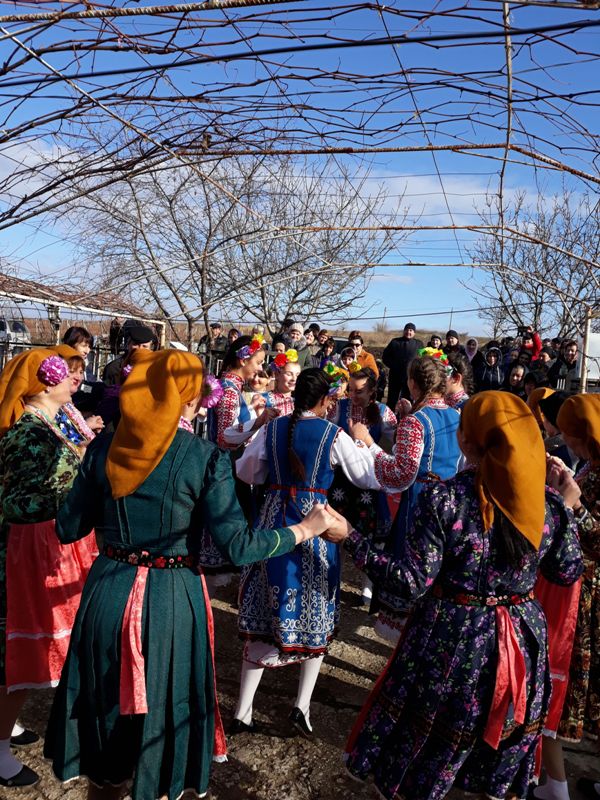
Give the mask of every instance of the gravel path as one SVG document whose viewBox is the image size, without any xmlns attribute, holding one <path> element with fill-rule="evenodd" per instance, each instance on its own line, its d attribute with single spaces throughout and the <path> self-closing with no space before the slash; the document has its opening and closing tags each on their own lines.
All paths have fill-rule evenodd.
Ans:
<svg viewBox="0 0 600 800">
<path fill-rule="evenodd" d="M 227 763 L 215 765 L 208 800 L 374 800 L 378 796 L 372 786 L 358 784 L 347 777 L 341 762 L 341 754 L 346 738 L 374 680 L 383 668 L 391 652 L 391 647 L 374 633 L 367 614 L 359 605 L 358 578 L 351 565 L 346 564 L 342 595 L 342 612 L 340 638 L 331 646 L 314 693 L 311 717 L 315 733 L 312 741 L 292 736 L 287 719 L 296 695 L 298 667 L 290 667 L 271 672 L 266 671 L 256 696 L 255 719 L 264 726 L 264 734 L 236 736 L 229 741 L 229 759 Z M 235 589 L 233 585 L 218 590 L 213 605 L 215 617 L 218 682 L 222 715 L 227 728 L 237 700 L 241 647 L 236 628 Z M 86 794 L 82 780 L 63 786 L 54 779 L 48 765 L 43 761 L 41 744 L 22 752 L 26 762 L 43 776 L 37 787 L 29 790 L 4 790 L 0 797 L 31 800 L 85 800 Z M 37 731 L 44 731 L 53 694 L 51 690 L 32 694 L 23 714 L 23 722 Z M 568 775 L 600 774 L 600 762 L 587 743 L 576 752 L 567 753 Z M 570 800 L 583 800 L 582 796 L 573 789 Z M 462 794 L 454 791 L 447 800 L 457 800 Z"/>
</svg>

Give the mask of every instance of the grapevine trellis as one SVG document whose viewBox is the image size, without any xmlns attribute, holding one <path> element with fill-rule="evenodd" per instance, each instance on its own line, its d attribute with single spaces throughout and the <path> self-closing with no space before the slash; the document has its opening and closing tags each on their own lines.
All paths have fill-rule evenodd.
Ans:
<svg viewBox="0 0 600 800">
<path fill-rule="evenodd" d="M 595 311 L 600 267 L 595 253 L 571 249 L 510 223 L 515 184 L 525 176 L 542 194 L 561 179 L 567 191 L 592 197 L 591 214 L 598 215 L 597 121 L 600 68 L 598 2 L 471 0 L 430 2 L 410 8 L 399 2 L 320 3 L 312 0 L 210 0 L 198 3 L 106 6 L 94 3 L 20 2 L 0 18 L 3 57 L 0 72 L 0 246 L 17 226 L 39 230 L 77 202 L 147 173 L 185 168 L 246 211 L 263 237 L 293 237 L 327 230 L 327 224 L 289 226 L 267 216 L 224 183 L 216 165 L 251 158 L 275 165 L 284 158 L 297 158 L 300 165 L 326 158 L 334 165 L 327 178 L 336 180 L 335 167 L 391 185 L 403 175 L 425 176 L 439 202 L 436 214 L 410 212 L 401 220 L 381 209 L 377 223 L 354 228 L 407 237 L 383 266 L 388 270 L 469 267 L 481 274 L 521 273 L 507 255 L 515 239 L 576 261 L 589 277 L 590 295 L 564 286 L 558 290 L 577 314 L 577 327 Z M 458 203 L 461 174 L 485 180 L 487 219 L 476 219 Z M 498 256 L 487 262 L 468 255 L 474 237 L 495 237 Z M 72 301 L 86 307 L 103 284 L 92 276 Z M 111 289 L 127 296 L 142 278 L 125 274 Z M 452 252 L 448 257 L 418 258 L 410 247 L 410 236 L 417 234 L 422 253 Z M 319 255 L 319 268 L 339 273 L 348 266 Z M 49 283 L 68 279 L 63 268 L 46 270 Z M 161 318 L 182 319 L 181 307 L 161 310 Z M 178 260 L 160 267 L 164 276 L 182 265 Z M 200 299 L 188 312 L 209 313 Z M 522 278 L 543 283 L 543 276 L 523 274 Z M 311 252 L 310 237 L 300 247 Z"/>
</svg>

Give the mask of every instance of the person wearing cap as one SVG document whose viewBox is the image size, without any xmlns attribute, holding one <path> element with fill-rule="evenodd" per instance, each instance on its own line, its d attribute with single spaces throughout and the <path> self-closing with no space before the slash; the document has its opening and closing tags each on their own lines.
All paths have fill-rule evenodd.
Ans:
<svg viewBox="0 0 600 800">
<path fill-rule="evenodd" d="M 127 328 L 127 352 L 107 364 L 103 371 L 102 380 L 105 385 L 110 386 L 118 384 L 120 381 L 122 369 L 131 353 L 139 349 L 152 350 L 156 344 L 156 335 L 152 329 L 143 325 L 134 325 Z"/>
<path fill-rule="evenodd" d="M 452 353 L 458 353 L 465 354 L 464 348 L 460 344 L 458 332 L 452 329 L 447 332 L 446 337 L 446 341 L 442 349 L 448 355 Z"/>
<path fill-rule="evenodd" d="M 33 785 L 39 777 L 10 753 L 10 746 L 31 744 L 39 738 L 30 731 L 14 730 L 15 722 L 29 689 L 48 688 L 57 685 L 66 656 L 69 640 L 85 579 L 97 552 L 95 537 L 91 534 L 75 544 L 61 545 L 56 535 L 54 519 L 71 486 L 80 466 L 81 452 L 61 431 L 55 420 L 62 405 L 70 401 L 72 382 L 67 363 L 61 355 L 77 357 L 77 352 L 65 344 L 54 348 L 27 351 L 8 362 L 0 377 L 0 513 L 4 529 L 0 541 L 0 735 L 0 787 L 20 787 Z"/>
<path fill-rule="evenodd" d="M 400 397 L 410 400 L 410 394 L 407 381 L 409 364 L 416 356 L 419 349 L 423 348 L 423 342 L 415 337 L 417 327 L 410 321 L 404 327 L 403 336 L 392 339 L 385 348 L 382 355 L 382 361 L 389 370 L 389 378 L 387 404 L 390 409 L 395 410 Z"/>
<path fill-rule="evenodd" d="M 104 548 L 89 574 L 73 634 L 73 639 L 50 715 L 44 753 L 62 782 L 84 774 L 90 781 L 90 797 L 117 798 L 122 784 L 133 777 L 132 800 L 180 797 L 186 789 L 201 795 L 207 791 L 212 759 L 225 760 L 226 746 L 217 703 L 213 642 L 214 625 L 204 580 L 195 563 L 200 531 L 207 526 L 220 550 L 239 566 L 290 552 L 300 543 L 324 532 L 332 518 L 321 504 L 297 524 L 270 530 L 250 530 L 236 499 L 229 456 L 213 444 L 193 434 L 192 423 L 202 402 L 203 372 L 199 357 L 187 352 L 170 350 L 134 354 L 132 373 L 121 389 L 121 421 L 115 434 L 99 438 L 89 447 L 84 465 L 57 519 L 57 534 L 64 543 L 84 538 L 95 525 L 102 537 Z"/>
<path fill-rule="evenodd" d="M 571 471 L 553 459 L 551 463 L 547 483 L 561 494 L 566 502 L 572 505 L 584 558 L 584 570 L 575 627 L 575 639 L 568 669 L 568 682 L 564 704 L 559 711 L 559 723 L 554 728 L 556 738 L 544 737 L 543 758 L 547 779 L 543 786 L 533 791 L 533 797 L 568 800 L 569 795 L 562 751 L 561 738 L 570 742 L 580 742 L 586 734 L 596 739 L 600 734 L 600 650 L 598 646 L 600 611 L 600 396 L 593 394 L 579 394 L 564 398 L 558 409 L 555 423 L 565 443 L 584 465 L 573 478 Z M 600 779 L 580 778 L 577 782 L 577 788 L 586 798 L 600 798 Z M 563 636 L 567 620 L 563 620 L 560 630 Z"/>
<path fill-rule="evenodd" d="M 356 779 L 372 777 L 381 797 L 420 800 L 445 797 L 453 786 L 474 796 L 526 798 L 550 698 L 545 617 L 532 592 L 539 572 L 559 587 L 576 583 L 584 567 L 572 509 L 577 504 L 573 493 L 563 498 L 546 489 L 546 457 L 536 421 L 524 402 L 511 394 L 492 391 L 475 395 L 463 408 L 459 430 L 459 445 L 472 467 L 447 480 L 430 482 L 421 492 L 404 550 L 398 555 L 376 549 L 359 531 L 348 531 L 345 545 L 356 565 L 378 585 L 389 587 L 415 605 L 402 639 L 359 716 L 346 746 L 346 767 Z"/>
</svg>

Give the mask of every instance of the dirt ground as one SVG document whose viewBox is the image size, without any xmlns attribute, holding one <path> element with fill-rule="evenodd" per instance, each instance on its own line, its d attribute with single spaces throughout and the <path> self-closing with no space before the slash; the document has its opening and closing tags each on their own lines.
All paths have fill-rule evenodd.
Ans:
<svg viewBox="0 0 600 800">
<path fill-rule="evenodd" d="M 374 680 L 383 668 L 391 652 L 391 647 L 374 633 L 368 615 L 359 604 L 358 576 L 346 562 L 342 590 L 342 612 L 340 636 L 330 649 L 314 693 L 311 718 L 315 733 L 312 741 L 292 736 L 287 718 L 296 695 L 298 666 L 265 673 L 255 701 L 255 720 L 263 725 L 264 733 L 252 735 L 244 734 L 229 739 L 229 759 L 227 763 L 215 765 L 208 800 L 370 800 L 378 796 L 372 785 L 361 785 L 348 778 L 342 765 L 341 756 L 345 740 Z M 226 728 L 231 719 L 237 698 L 241 651 L 241 643 L 237 636 L 235 602 L 236 588 L 232 585 L 217 590 L 213 606 L 215 617 L 218 685 L 222 714 Z M 43 777 L 36 788 L 25 790 L 0 790 L 0 797 L 28 800 L 84 800 L 86 793 L 83 781 L 77 781 L 62 787 L 55 779 L 43 759 L 41 744 L 22 752 L 23 759 Z M 566 754 L 569 776 L 596 775 L 600 772 L 600 762 L 590 742 Z M 52 690 L 32 694 L 23 714 L 23 723 L 43 734 L 52 699 Z M 583 800 L 582 796 L 574 790 L 574 779 L 570 800 Z M 447 800 L 458 800 L 460 793 L 451 793 Z"/>
</svg>

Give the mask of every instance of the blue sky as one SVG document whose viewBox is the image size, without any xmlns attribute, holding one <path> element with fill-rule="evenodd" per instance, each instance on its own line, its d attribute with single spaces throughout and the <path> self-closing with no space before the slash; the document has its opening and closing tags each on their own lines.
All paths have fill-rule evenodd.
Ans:
<svg viewBox="0 0 600 800">
<path fill-rule="evenodd" d="M 388 135 L 364 138 L 363 145 L 417 146 L 429 143 L 502 142 L 501 125 L 506 115 L 500 104 L 473 93 L 478 84 L 466 78 L 459 93 L 457 85 L 421 89 L 419 76 L 434 68 L 441 76 L 487 70 L 499 96 L 505 91 L 505 77 L 494 74 L 504 63 L 503 42 L 498 40 L 483 47 L 432 48 L 422 45 L 387 46 L 295 54 L 280 58 L 272 73 L 285 75 L 284 91 L 302 91 L 305 102 L 317 106 L 320 96 L 306 83 L 289 79 L 289 73 L 320 66 L 355 74 L 417 70 L 410 75 L 415 90 L 378 108 L 373 96 L 355 91 L 348 109 L 348 93 L 339 91 L 345 84 L 332 84 L 325 101 L 351 126 L 372 113 L 396 129 Z M 433 225 L 476 224 L 488 193 L 497 190 L 500 161 L 472 155 L 439 152 L 338 157 L 338 163 L 371 175 L 372 186 L 382 182 L 390 196 L 389 209 L 401 195 L 407 223 Z M 483 324 L 476 313 L 460 313 L 477 305 L 465 286 L 486 278 L 480 273 L 446 266 L 382 267 L 377 268 L 365 299 L 368 317 L 388 317 L 392 328 L 409 318 L 424 327 L 446 331 L 453 309 L 452 326 L 468 333 L 483 334 Z M 548 156 L 564 159 L 577 168 L 597 174 L 588 149 L 592 144 L 585 130 L 597 131 L 597 110 L 550 99 L 539 103 L 523 102 L 516 96 L 513 142 L 542 150 Z M 548 40 L 527 48 L 516 42 L 513 59 L 516 92 L 530 89 L 529 83 L 551 92 L 597 90 L 599 72 L 597 59 L 600 31 L 597 27 L 564 40 L 591 56 L 578 55 Z M 0 232 L 0 256 L 23 265 L 24 274 L 40 272 L 56 282 L 76 261 L 77 238 L 69 239 L 61 223 L 45 217 Z M 501 23 L 501 3 L 479 2 L 479 22 L 455 16 L 413 22 L 384 16 L 372 11 L 351 15 L 329 25 L 328 32 L 342 38 L 378 37 L 390 34 L 446 33 L 462 30 L 478 30 Z M 387 260 L 388 264 L 416 262 L 452 264 L 470 262 L 468 249 L 473 233 L 444 231 L 413 233 Z M 265 66 L 249 60 L 174 70 L 155 86 L 158 92 L 198 90 L 216 80 L 244 82 L 265 77 Z M 505 180 L 506 201 L 524 189 L 533 201 L 538 193 L 548 197 L 565 187 L 575 192 L 595 191 L 577 178 L 534 167 L 526 157 L 512 156 L 523 164 L 508 164 Z M 511 21 L 514 28 L 589 18 L 597 11 L 531 7 L 513 10 Z M 80 61 L 80 70 L 91 71 L 150 63 L 161 64 L 165 59 L 124 52 L 99 53 Z M 360 136 L 346 130 L 328 139 L 328 123 L 316 112 L 311 122 L 291 114 L 294 125 L 304 129 L 306 141 L 324 132 L 324 144 L 361 144 Z M 15 106 L 11 122 L 55 109 L 64 91 L 55 85 L 33 100 Z M 19 142 L 0 149 L 0 175 L 8 174 L 21 159 L 31 158 L 32 144 Z M 143 17 L 118 21 L 122 33 L 159 31 L 161 21 Z M 264 48 L 282 43 L 264 23 L 251 46 Z M 79 83 L 99 97 L 111 83 L 111 78 L 85 78 Z M 323 34 L 323 25 L 292 23 L 297 34 L 310 42 L 312 34 Z M 76 67 L 66 55 L 52 55 L 47 60 L 75 75 Z M 211 52 L 222 31 L 207 31 L 202 52 Z M 34 147 L 51 150 L 55 141 L 48 135 Z M 430 9 L 452 6 L 447 2 L 421 4 Z M 13 47 L 2 42 L 0 46 L 2 61 Z M 372 327 L 373 320 L 355 321 L 362 328 Z M 45 36 L 65 39 L 65 29 Z M 551 120 L 541 115 L 540 110 L 556 116 Z M 68 26 L 77 35 L 79 22 Z M 395 223 L 390 216 L 382 217 L 384 223 Z M 319 5 L 311 2 L 303 4 L 307 9 Z M 444 117 L 446 109 L 455 117 Z"/>
</svg>

